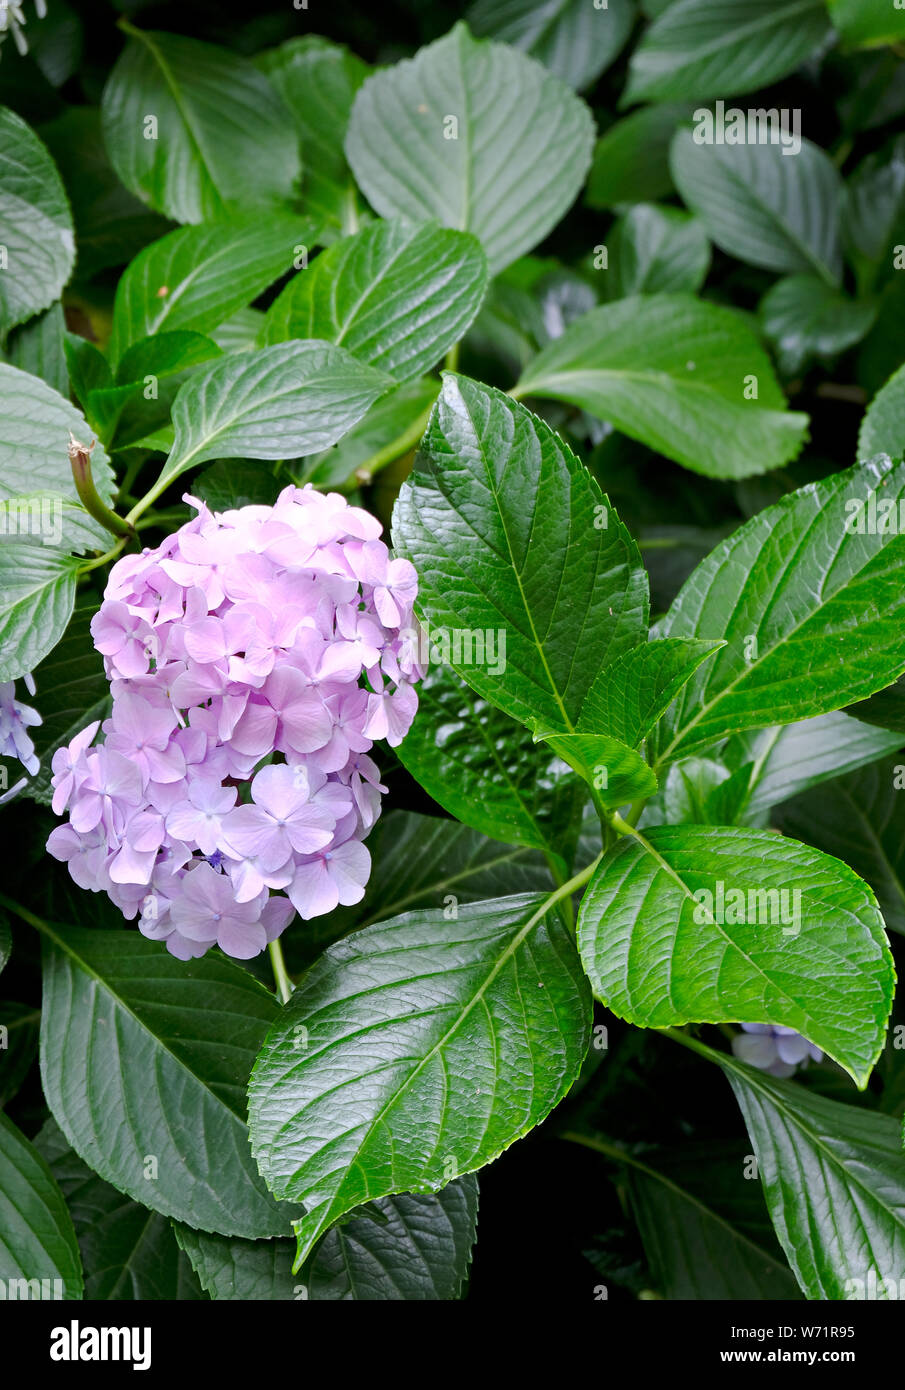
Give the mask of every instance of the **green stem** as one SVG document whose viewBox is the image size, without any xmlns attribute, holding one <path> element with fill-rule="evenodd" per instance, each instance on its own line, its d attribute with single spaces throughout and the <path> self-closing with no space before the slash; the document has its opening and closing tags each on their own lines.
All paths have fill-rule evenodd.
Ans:
<svg viewBox="0 0 905 1390">
<path fill-rule="evenodd" d="M 454 372 L 458 370 L 459 357 L 460 351 L 460 343 L 456 342 L 448 351 L 445 358 L 444 369 Z"/>
<path fill-rule="evenodd" d="M 75 487 L 80 500 L 86 511 L 106 529 L 115 536 L 127 539 L 133 534 L 133 529 L 128 519 L 121 518 L 102 500 L 97 491 L 92 474 L 90 456 L 93 447 L 79 443 L 70 432 L 70 440 L 68 452 Z"/>
<path fill-rule="evenodd" d="M 116 559 L 125 545 L 125 538 L 122 538 L 112 549 L 101 556 L 80 566 L 78 572 L 79 575 L 85 574 L 106 564 Z"/>
<path fill-rule="evenodd" d="M 538 922 L 553 907 L 564 898 L 570 898 L 575 891 L 589 881 L 603 857 L 603 849 L 593 862 L 560 886 L 548 896 L 528 922 L 526 928 L 526 932 Z"/>
<path fill-rule="evenodd" d="M 420 415 L 395 439 L 372 455 L 355 471 L 354 480 L 363 485 L 370 483 L 377 472 L 406 453 L 418 443 L 428 424 L 433 404 Z"/>
<path fill-rule="evenodd" d="M 283 1004 L 287 1003 L 291 997 L 294 987 L 286 968 L 281 945 L 278 939 L 269 943 L 268 949 L 276 985 Z"/>
</svg>

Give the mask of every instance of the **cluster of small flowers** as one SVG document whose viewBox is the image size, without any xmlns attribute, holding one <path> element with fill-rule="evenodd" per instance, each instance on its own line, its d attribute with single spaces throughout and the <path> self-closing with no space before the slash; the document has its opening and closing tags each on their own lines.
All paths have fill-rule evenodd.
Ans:
<svg viewBox="0 0 905 1390">
<path fill-rule="evenodd" d="M 400 743 L 418 708 L 413 682 L 421 677 L 411 625 L 417 575 L 407 560 L 389 558 L 378 520 L 339 496 L 290 486 L 270 506 L 250 506 L 216 515 L 188 496 L 199 514 L 156 548 L 116 563 L 91 630 L 111 682 L 112 716 L 103 723 L 104 744 L 92 748 L 97 722 L 53 756 L 54 811 L 69 809 L 69 823 L 53 830 L 47 846 L 83 888 L 106 892 L 127 917 L 182 960 L 201 955 L 214 944 L 235 958 L 252 958 L 283 930 L 296 910 L 305 920 L 362 899 L 371 861 L 362 841 L 379 815 L 382 787 L 369 751 L 375 738 Z"/>
<path fill-rule="evenodd" d="M 40 765 L 35 753 L 34 743 L 26 730 L 42 723 L 41 717 L 35 710 L 16 699 L 14 682 L 0 683 L 0 757 L 17 759 L 32 777 L 37 773 Z M 10 799 L 25 785 L 26 778 L 22 778 L 0 795 L 0 803 Z M 34 680 L 30 674 L 23 677 L 30 695 L 36 694 Z"/>
<path fill-rule="evenodd" d="M 779 1078 L 790 1078 L 801 1067 L 806 1069 L 809 1059 L 819 1063 L 823 1057 L 823 1052 L 793 1029 L 778 1025 L 742 1023 L 741 1027 L 744 1031 L 733 1038 L 732 1049 L 735 1056 L 753 1066 Z"/>
</svg>

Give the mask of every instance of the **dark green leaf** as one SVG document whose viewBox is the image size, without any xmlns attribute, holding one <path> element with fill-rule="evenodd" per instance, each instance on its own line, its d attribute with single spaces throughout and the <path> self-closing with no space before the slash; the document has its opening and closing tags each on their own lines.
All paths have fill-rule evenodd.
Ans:
<svg viewBox="0 0 905 1390">
<path fill-rule="evenodd" d="M 467 22 L 475 36 L 498 39 L 530 54 L 577 90 L 590 86 L 615 59 L 625 44 L 637 13 L 634 0 L 613 0 L 607 5 L 597 6 L 578 0 L 476 0 L 467 13 Z"/>
<path fill-rule="evenodd" d="M 60 177 L 44 145 L 23 121 L 6 107 L 0 107 L 0 236 L 4 253 L 0 281 L 0 340 L 11 328 L 47 308 L 59 297 L 72 272 L 75 256 L 72 217 Z"/>
<path fill-rule="evenodd" d="M 83 1290 L 82 1270 L 73 1224 L 62 1195 L 45 1161 L 21 1132 L 4 1114 L 0 1113 L 0 1273 L 6 1298 L 81 1299 Z"/>
<path fill-rule="evenodd" d="M 604 297 L 612 301 L 633 294 L 699 290 L 706 276 L 710 263 L 710 246 L 704 225 L 696 218 L 673 208 L 638 202 L 618 220 L 608 237 L 608 273 L 603 277 Z"/>
</svg>

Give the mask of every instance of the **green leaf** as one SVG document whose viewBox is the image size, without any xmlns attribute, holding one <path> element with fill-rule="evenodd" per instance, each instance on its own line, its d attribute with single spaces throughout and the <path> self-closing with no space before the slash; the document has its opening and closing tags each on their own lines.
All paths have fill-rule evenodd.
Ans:
<svg viewBox="0 0 905 1390">
<path fill-rule="evenodd" d="M 193 465 L 219 457 L 288 458 L 312 453 L 333 444 L 362 417 L 373 402 L 393 385 L 390 378 L 356 359 L 343 348 L 312 339 L 273 346 L 253 354 L 230 356 L 195 374 L 180 389 L 173 404 L 174 444 L 157 485 L 158 492 Z"/>
<path fill-rule="evenodd" d="M 42 379 L 48 385 L 64 397 L 69 397 L 69 380 L 64 346 L 65 322 L 61 303 L 57 302 L 44 312 L 13 330 L 7 341 L 7 358 L 12 365 Z"/>
<path fill-rule="evenodd" d="M 476 36 L 496 39 L 529 53 L 577 91 L 590 86 L 615 59 L 626 43 L 637 13 L 634 0 L 613 0 L 606 6 L 596 7 L 581 0 L 494 0 L 478 0 L 467 12 L 468 25 Z"/>
<path fill-rule="evenodd" d="M 547 1116 L 575 1080 L 590 1039 L 590 998 L 570 936 L 543 896 L 527 894 L 461 908 L 452 932 L 441 913 L 412 913 L 369 928 L 331 947 L 304 977 L 267 1039 L 251 1076 L 249 1113 L 253 1147 L 260 1169 L 275 1193 L 305 1202 L 306 1214 L 295 1224 L 301 1262 L 335 1219 L 363 1202 L 407 1190 L 436 1191 L 452 1178 L 484 1166 Z M 334 1100 L 337 1077 L 343 1080 L 343 1105 L 338 1111 Z"/>
<path fill-rule="evenodd" d="M 625 839 L 605 856 L 584 894 L 578 922 L 578 946 L 595 995 L 618 1016 L 645 1028 L 729 1020 L 790 1026 L 833 1057 L 863 1089 L 882 1049 L 896 976 L 876 901 L 868 888 L 848 866 L 809 847 L 761 830 L 682 825 L 653 827 L 640 836 Z"/>
<path fill-rule="evenodd" d="M 563 762 L 536 743 L 530 730 L 478 696 L 446 665 L 431 665 L 419 687 L 419 710 L 411 729 L 396 753 L 402 763 L 434 800 L 458 820 L 485 835 L 510 844 L 536 848 L 557 856 L 567 854 L 585 796 L 582 786 Z"/>
<path fill-rule="evenodd" d="M 846 47 L 869 47 L 897 43 L 905 39 L 905 11 L 893 4 L 865 3 L 861 0 L 827 0 L 831 20 Z"/>
<path fill-rule="evenodd" d="M 0 682 L 10 681 L 32 671 L 62 637 L 72 613 L 75 600 L 77 564 L 68 554 L 24 541 L 4 541 L 0 548 Z"/>
<path fill-rule="evenodd" d="M 72 1217 L 85 1273 L 85 1298 L 108 1301 L 195 1300 L 204 1297 L 187 1257 L 180 1251 L 168 1219 L 127 1198 L 95 1174 L 77 1156 L 51 1118 L 36 1137 L 36 1146 L 48 1163 L 63 1194 Z"/>
<path fill-rule="evenodd" d="M 696 568 L 658 628 L 658 636 L 725 636 L 728 644 L 688 682 L 657 730 L 658 762 L 707 749 L 727 734 L 827 713 L 888 685 L 905 669 L 905 647 L 897 611 L 905 601 L 900 579 L 905 547 L 905 534 L 879 534 L 870 517 L 878 501 L 892 506 L 905 491 L 905 466 L 882 457 L 798 490 L 758 514 L 723 542 Z"/>
<path fill-rule="evenodd" d="M 702 221 L 677 209 L 638 202 L 618 220 L 608 237 L 608 271 L 603 280 L 605 299 L 613 300 L 636 294 L 698 290 L 706 277 L 710 262 L 710 245 Z"/>
<path fill-rule="evenodd" d="M 222 48 L 178 35 L 137 31 L 129 25 L 130 41 L 113 68 L 102 95 L 102 123 L 107 152 L 123 184 L 151 207 L 180 222 L 195 223 L 224 214 L 230 204 L 271 208 L 292 197 L 300 171 L 299 141 L 290 115 L 262 73 L 247 59 Z"/>
<path fill-rule="evenodd" d="M 846 197 L 843 209 L 843 231 L 847 249 L 854 264 L 859 286 L 868 289 L 889 279 L 896 267 L 896 246 L 905 241 L 905 137 L 900 136 L 862 161 L 846 183 Z"/>
<path fill-rule="evenodd" d="M 46 944 L 41 1039 L 42 1076 L 45 1096 L 54 1116 L 76 1153 L 103 1179 L 152 1210 L 203 1229 L 253 1238 L 287 1233 L 289 1212 L 276 1206 L 256 1173 L 248 1145 L 243 1091 L 256 1053 L 278 1010 L 275 1001 L 247 971 L 215 954 L 183 963 L 135 932 L 42 926 Z"/>
<path fill-rule="evenodd" d="M 368 482 L 384 466 L 395 461 L 395 444 L 403 437 L 416 443 L 428 413 L 438 394 L 439 386 L 436 376 L 419 378 L 397 386 L 375 404 L 357 424 L 333 448 L 307 460 L 303 479 L 322 489 L 348 482 L 359 473 L 357 481 Z"/>
<path fill-rule="evenodd" d="M 584 200 L 595 209 L 610 209 L 619 205 L 653 201 L 671 195 L 674 189 L 669 163 L 669 150 L 672 138 L 680 122 L 690 116 L 692 108 L 683 104 L 660 104 L 635 111 L 613 124 L 596 143 Z"/>
<path fill-rule="evenodd" d="M 716 144 L 698 142 L 708 134 L 707 125 L 696 118 L 696 130 L 679 129 L 671 147 L 671 173 L 686 204 L 701 218 L 712 240 L 722 250 L 750 264 L 775 271 L 816 275 L 831 285 L 838 283 L 841 275 L 840 226 L 843 187 L 837 169 L 825 152 L 807 139 L 801 139 L 798 153 L 791 144 Z"/>
<path fill-rule="evenodd" d="M 623 105 L 643 100 L 705 100 L 728 93 L 738 95 L 771 85 L 795 70 L 830 34 L 823 0 L 675 0 L 652 24 L 633 53 Z"/>
<path fill-rule="evenodd" d="M 487 285 L 487 265 L 479 243 L 473 236 L 433 224 L 413 225 L 400 220 L 376 222 L 329 248 L 290 281 L 267 313 L 261 342 L 269 344 L 313 337 L 342 345 L 359 359 L 405 383 L 431 369 L 464 334 L 477 313 Z"/>
<path fill-rule="evenodd" d="M 249 506 L 273 506 L 282 484 L 255 460 L 230 459 L 216 463 L 199 474 L 192 482 L 193 495 L 204 501 L 216 513 Z"/>
<path fill-rule="evenodd" d="M 728 766 L 734 769 L 750 765 L 745 802 L 747 812 L 755 815 L 831 778 L 856 769 L 897 748 L 903 742 L 899 735 L 871 728 L 841 712 L 833 712 L 814 718 L 736 735 L 728 742 L 723 756 Z M 811 842 L 811 835 L 799 834 L 798 838 Z"/>
<path fill-rule="evenodd" d="M 815 276 L 795 275 L 783 279 L 774 284 L 761 301 L 758 310 L 765 338 L 773 348 L 781 371 L 789 377 L 800 373 L 814 358 L 831 359 L 863 339 L 872 326 L 877 314 L 877 304 L 852 299 Z M 860 452 L 864 458 L 881 451 L 880 445 Z"/>
<path fill-rule="evenodd" d="M 48 806 L 52 798 L 50 782 L 52 758 L 57 749 L 69 743 L 89 723 L 107 716 L 109 700 L 109 683 L 106 678 L 102 657 L 95 651 L 90 633 L 90 623 L 99 606 L 96 594 L 84 594 L 77 599 L 71 619 L 61 639 L 33 672 L 37 691 L 34 701 L 44 723 L 32 731 L 36 753 L 41 761 L 41 770 L 28 781 L 23 793 Z"/>
<path fill-rule="evenodd" d="M 68 457 L 69 434 L 88 444 L 90 434 L 83 415 L 70 402 L 40 379 L 9 365 L 0 364 L 0 501 L 37 492 L 60 494 L 74 503 L 78 501 Z M 111 504 L 115 490 L 113 472 L 103 447 L 98 444 L 91 454 L 92 473 L 97 490 L 104 503 Z M 100 548 L 104 549 L 109 536 L 97 523 L 89 522 L 95 529 Z"/>
<path fill-rule="evenodd" d="M 648 609 L 647 580 L 636 545 L 585 468 L 547 425 L 500 392 L 447 373 L 411 480 L 403 487 L 394 514 L 393 543 L 418 569 L 420 611 L 429 621 L 432 644 L 448 629 L 449 664 L 482 696 L 531 726 L 540 721 L 549 730 L 572 731 L 599 667 L 645 639 Z M 485 665 L 475 663 L 476 646 L 465 638 L 480 633 Z M 491 664 L 484 638 L 496 633 L 496 662 Z"/>
<path fill-rule="evenodd" d="M 227 1239 L 177 1227 L 177 1239 L 190 1256 L 204 1287 L 216 1299 L 306 1299 L 314 1301 L 434 1301 L 460 1298 L 475 1237 L 477 1210 L 477 1181 L 472 1175 L 453 1181 L 436 1194 L 404 1194 L 379 1200 L 368 1209 L 372 1213 L 340 1223 L 327 1232 L 297 1276 L 291 1274 L 295 1248 L 291 1241 L 252 1242 Z"/>
<path fill-rule="evenodd" d="M 128 265 L 117 286 L 109 353 L 114 366 L 129 346 L 152 334 L 186 328 L 207 335 L 249 303 L 293 265 L 296 256 L 315 239 L 312 223 L 286 214 L 274 213 L 267 217 L 245 216 L 178 229 L 148 246 Z"/>
<path fill-rule="evenodd" d="M 4 968 L 8 961 L 12 950 L 12 938 L 9 923 L 4 913 L 0 917 L 0 972 Z"/>
<path fill-rule="evenodd" d="M 34 1147 L 6 1116 L 0 1112 L 0 1277 L 3 1281 L 6 1298 L 50 1298 L 81 1299 L 83 1291 L 82 1269 L 73 1224 L 62 1195 L 47 1164 Z M 52 1281 L 60 1281 L 61 1294 Z"/>
<path fill-rule="evenodd" d="M 875 726 L 905 734 L 905 677 L 900 677 L 896 682 L 879 691 L 868 699 L 851 705 L 848 712 L 859 720 Z"/>
<path fill-rule="evenodd" d="M 720 643 L 679 638 L 647 642 L 624 653 L 613 662 L 602 666 L 587 695 L 578 725 L 581 731 L 606 733 L 633 748 L 638 746 L 647 736 L 683 687 L 702 663 L 718 650 Z"/>
<path fill-rule="evenodd" d="M 840 1300 L 885 1296 L 865 1291 L 872 1270 L 881 1291 L 886 1277 L 898 1282 L 905 1258 L 905 1157 L 902 1153 L 900 1123 L 892 1117 L 824 1098 L 794 1083 L 774 1079 L 724 1054 L 711 1053 L 729 1079 L 745 1118 L 774 1227 L 804 1294 L 813 1300 Z"/>
<path fill-rule="evenodd" d="M 889 756 L 818 789 L 806 792 L 777 809 L 774 818 L 778 827 L 826 853 L 843 857 L 874 889 L 888 928 L 905 934 L 905 807 L 901 793 L 905 778 L 905 764 Z"/>
<path fill-rule="evenodd" d="M 306 211 L 332 228 L 334 235 L 353 230 L 361 217 L 360 200 L 344 153 L 343 144 L 355 95 L 370 72 L 368 65 L 344 47 L 314 35 L 304 35 L 258 55 L 254 58 L 291 112 L 300 135 L 304 157 L 303 196 Z"/>
<path fill-rule="evenodd" d="M 902 366 L 889 380 L 871 402 L 862 420 L 858 441 L 858 457 L 863 458 L 870 457 L 877 453 L 886 453 L 895 459 L 902 459 L 905 454 L 905 366 Z"/>
<path fill-rule="evenodd" d="M 482 243 L 494 274 L 532 248 L 558 223 L 579 192 L 590 161 L 594 127 L 589 110 L 566 85 L 535 62 L 505 45 L 473 39 L 461 22 L 450 33 L 409 59 L 369 78 L 356 97 L 346 139 L 346 153 L 360 187 L 381 217 L 404 216 L 416 221 L 432 220 L 473 233 Z"/>
<path fill-rule="evenodd" d="M 616 428 L 697 472 L 719 478 L 742 478 L 772 470 L 795 457 L 802 445 L 808 416 L 788 411 L 768 359 L 745 321 L 731 310 L 678 294 L 634 297 L 598 307 L 575 321 L 531 362 L 517 385 L 518 396 L 552 397 L 566 401 L 610 421 Z"/>
<path fill-rule="evenodd" d="M 75 256 L 72 218 L 61 179 L 45 147 L 24 121 L 5 107 L 0 107 L 0 237 L 5 253 L 3 268 L 0 272 L 0 340 L 11 328 L 47 308 L 59 297 L 72 272 Z"/>
<path fill-rule="evenodd" d="M 540 727 L 536 736 L 545 742 L 595 790 L 597 805 L 614 809 L 634 801 L 648 798 L 658 790 L 656 776 L 638 753 L 617 740 L 602 734 L 580 733 L 561 734 L 544 732 Z"/>
</svg>

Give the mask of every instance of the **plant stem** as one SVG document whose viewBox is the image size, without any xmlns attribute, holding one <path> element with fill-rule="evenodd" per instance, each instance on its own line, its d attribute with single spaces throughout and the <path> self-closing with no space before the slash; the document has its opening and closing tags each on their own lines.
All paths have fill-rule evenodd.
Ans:
<svg viewBox="0 0 905 1390">
<path fill-rule="evenodd" d="M 355 472 L 353 476 L 355 481 L 363 486 L 370 483 L 377 472 L 407 452 L 419 441 L 427 426 L 433 406 L 431 405 L 420 415 L 395 439 L 369 457 Z"/>
<path fill-rule="evenodd" d="M 110 562 L 116 558 L 125 546 L 125 538 L 122 538 L 110 551 L 99 557 L 80 566 L 78 571 L 79 575 L 85 574 Z"/>
<path fill-rule="evenodd" d="M 286 968 L 281 945 L 278 939 L 269 943 L 268 949 L 276 985 L 283 1004 L 287 1003 L 291 997 L 294 987 Z"/>
<path fill-rule="evenodd" d="M 532 927 L 557 903 L 564 898 L 570 898 L 572 893 L 589 881 L 603 857 L 603 849 L 593 862 L 560 886 L 547 897 L 526 925 L 526 931 Z"/>
</svg>

